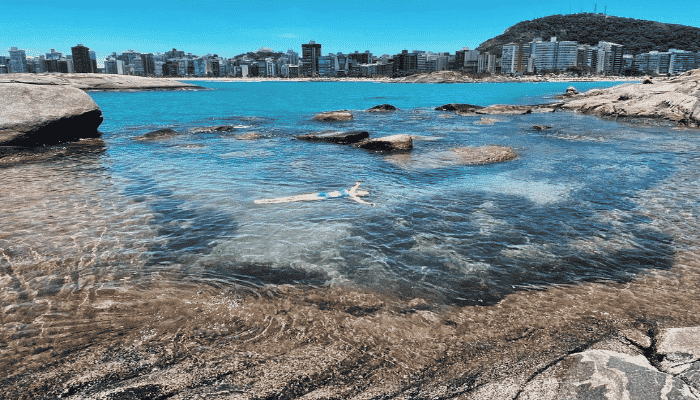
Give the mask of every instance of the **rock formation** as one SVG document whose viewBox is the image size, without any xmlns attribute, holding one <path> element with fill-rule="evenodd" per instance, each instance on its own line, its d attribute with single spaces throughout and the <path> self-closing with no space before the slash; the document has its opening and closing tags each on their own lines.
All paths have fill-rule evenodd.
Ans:
<svg viewBox="0 0 700 400">
<path fill-rule="evenodd" d="M 543 125 L 533 125 L 533 129 L 536 131 L 538 131 L 547 130 L 552 128 L 551 126 Z"/>
<path fill-rule="evenodd" d="M 67 86 L 43 86 L 14 83 L 0 83 L 0 96 L 3 100 L 3 105 L 0 109 L 0 145 L 27 146 L 37 146 L 77 140 L 83 138 L 95 138 L 101 136 L 97 129 L 103 120 L 102 112 L 89 95 L 78 89 Z"/>
<path fill-rule="evenodd" d="M 566 90 L 565 94 L 568 96 L 579 94 L 579 92 L 575 87 L 571 86 L 569 86 Z"/>
<path fill-rule="evenodd" d="M 164 128 L 141 135 L 134 138 L 134 140 L 141 141 L 151 141 L 167 139 L 180 135 L 181 133 L 173 130 L 169 128 Z"/>
<path fill-rule="evenodd" d="M 102 74 L 53 74 L 45 73 L 43 74 L 10 74 L 0 75 L 0 83 L 22 83 L 34 85 L 59 86 L 70 86 L 84 90 L 102 90 L 107 91 L 118 90 L 170 90 L 193 89 L 203 89 L 202 87 L 166 78 L 156 78 L 124 75 Z"/>
<path fill-rule="evenodd" d="M 509 147 L 493 145 L 489 146 L 453 148 L 451 151 L 457 155 L 456 159 L 459 163 L 471 165 L 495 163 L 507 161 L 517 158 L 517 154 Z"/>
<path fill-rule="evenodd" d="M 520 115 L 532 113 L 532 106 L 514 105 L 497 104 L 475 110 L 475 114 L 501 115 Z"/>
<path fill-rule="evenodd" d="M 370 112 L 387 112 L 399 110 L 396 107 L 390 104 L 382 104 L 370 108 L 365 111 Z"/>
<path fill-rule="evenodd" d="M 409 135 L 403 134 L 398 134 L 384 137 L 366 140 L 358 143 L 357 146 L 361 148 L 369 150 L 386 152 L 403 151 L 410 151 L 413 147 L 413 140 Z"/>
<path fill-rule="evenodd" d="M 353 114 L 348 110 L 338 110 L 334 111 L 323 112 L 318 114 L 313 117 L 314 120 L 327 122 L 344 121 L 348 121 L 353 120 Z"/>
<path fill-rule="evenodd" d="M 227 132 L 231 131 L 235 129 L 234 126 L 230 125 L 221 125 L 221 126 L 199 127 L 191 129 L 192 134 L 193 133 L 204 133 L 223 132 Z"/>
<path fill-rule="evenodd" d="M 259 139 L 263 137 L 259 132 L 246 132 L 248 133 L 241 134 L 234 137 L 238 140 L 254 140 Z"/>
<path fill-rule="evenodd" d="M 686 126 L 696 127 L 700 125 L 700 69 L 691 71 L 662 83 L 646 84 L 627 84 L 605 89 L 591 90 L 582 94 L 574 96 L 563 104 L 562 108 L 583 113 L 616 118 L 642 118 L 662 120 Z"/>
<path fill-rule="evenodd" d="M 435 108 L 436 111 L 455 111 L 465 113 L 472 113 L 477 110 L 483 108 L 482 106 L 467 104 L 453 103 L 449 103 L 451 104 L 446 104 L 439 107 Z"/>
<path fill-rule="evenodd" d="M 349 144 L 356 143 L 369 138 L 369 133 L 366 131 L 351 131 L 347 132 L 322 132 L 318 134 L 313 133 L 297 136 L 295 139 L 309 141 L 316 141 L 340 144 Z"/>
</svg>

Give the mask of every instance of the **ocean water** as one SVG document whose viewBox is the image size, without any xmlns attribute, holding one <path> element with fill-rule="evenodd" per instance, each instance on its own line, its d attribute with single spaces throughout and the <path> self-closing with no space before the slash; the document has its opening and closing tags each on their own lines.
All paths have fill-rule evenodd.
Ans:
<svg viewBox="0 0 700 400">
<path fill-rule="evenodd" d="M 199 82 L 208 91 L 90 92 L 104 114 L 102 143 L 46 148 L 41 155 L 6 157 L 0 169 L 0 281 L 2 306 L 0 363 L 13 377 L 81 351 L 80 343 L 114 344 L 169 341 L 174 325 L 195 333 L 204 326 L 218 338 L 270 345 L 281 337 L 323 336 L 336 331 L 308 317 L 308 336 L 280 329 L 272 335 L 267 322 L 288 304 L 316 304 L 316 310 L 332 310 L 346 292 L 382 300 L 373 307 L 363 300 L 347 309 L 359 319 L 395 303 L 397 311 L 415 303 L 445 318 L 469 311 L 473 330 L 485 338 L 520 328 L 529 321 L 583 324 L 592 315 L 620 327 L 642 322 L 695 320 L 698 315 L 687 303 L 697 295 L 689 282 L 697 282 L 698 211 L 700 143 L 696 131 L 621 122 L 565 112 L 494 117 L 493 125 L 479 124 L 480 118 L 433 110 L 445 103 L 497 104 L 550 103 L 572 83 L 412 84 L 408 85 L 347 82 Z M 414 149 L 410 153 L 384 154 L 346 146 L 293 140 L 299 134 L 327 131 L 367 130 L 374 137 L 403 133 L 414 136 Z M 489 165 L 462 165 L 451 154 L 454 147 L 501 145 L 512 147 L 519 156 L 513 161 Z M 254 200 L 347 189 L 359 181 L 373 207 L 343 198 L 280 204 L 255 204 Z M 349 122 L 325 123 L 311 120 L 315 112 L 349 108 L 356 118 Z M 160 128 L 170 128 L 182 134 L 154 141 L 137 141 L 135 137 Z M 398 313 L 375 330 L 376 336 L 390 327 L 411 325 Z M 387 102 L 401 109 L 392 113 L 367 113 L 362 110 Z M 201 133 L 194 128 L 233 124 L 233 131 Z M 614 83 L 573 83 L 581 91 Z M 238 140 L 237 135 L 259 132 L 259 140 Z M 553 128 L 537 132 L 532 125 L 547 125 Z M 327 299 L 317 304 L 308 299 L 318 295 Z M 421 354 L 433 354 L 426 340 Z M 257 312 L 243 315 L 255 303 Z"/>
</svg>

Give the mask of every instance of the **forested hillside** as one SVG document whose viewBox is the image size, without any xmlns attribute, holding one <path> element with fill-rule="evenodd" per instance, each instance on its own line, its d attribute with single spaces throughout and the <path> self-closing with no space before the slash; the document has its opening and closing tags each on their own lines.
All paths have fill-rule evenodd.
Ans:
<svg viewBox="0 0 700 400">
<path fill-rule="evenodd" d="M 654 50 L 661 51 L 666 51 L 671 48 L 696 52 L 700 51 L 700 28 L 674 24 L 666 24 L 658 22 L 625 18 L 588 13 L 556 15 L 521 22 L 508 28 L 503 34 L 490 39 L 479 45 L 477 49 L 483 52 L 489 51 L 500 55 L 504 44 L 521 41 L 528 42 L 537 37 L 547 40 L 552 36 L 556 36 L 559 41 L 576 41 L 582 44 L 596 45 L 600 41 L 606 41 L 624 45 L 624 52 L 628 54 L 638 54 Z"/>
</svg>

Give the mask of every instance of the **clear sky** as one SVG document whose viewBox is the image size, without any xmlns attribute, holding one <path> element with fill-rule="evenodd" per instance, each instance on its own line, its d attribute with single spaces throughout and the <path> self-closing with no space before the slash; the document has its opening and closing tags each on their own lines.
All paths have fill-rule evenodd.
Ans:
<svg viewBox="0 0 700 400">
<path fill-rule="evenodd" d="M 205 0 L 176 1 L 154 0 L 2 0 L 0 11 L 0 55 L 7 55 L 10 47 L 15 46 L 25 50 L 30 57 L 49 52 L 51 48 L 70 54 L 70 47 L 80 43 L 96 51 L 100 65 L 108 54 L 134 49 L 139 52 L 164 52 L 173 48 L 200 55 L 210 53 L 228 57 L 265 47 L 280 51 L 291 49 L 301 52 L 301 44 L 313 40 L 322 44 L 322 53 L 362 51 L 369 50 L 375 54 L 395 54 L 403 49 L 453 52 L 467 46 L 473 49 L 485 40 L 498 35 L 515 23 L 549 15 L 584 12 L 605 11 L 610 15 L 695 26 L 700 26 L 700 8 L 696 0 L 585 0 L 541 0 L 537 1 L 493 0 L 468 1 L 458 0 L 360 0 L 356 1 L 340 0 L 247 0 L 243 1 Z"/>
</svg>

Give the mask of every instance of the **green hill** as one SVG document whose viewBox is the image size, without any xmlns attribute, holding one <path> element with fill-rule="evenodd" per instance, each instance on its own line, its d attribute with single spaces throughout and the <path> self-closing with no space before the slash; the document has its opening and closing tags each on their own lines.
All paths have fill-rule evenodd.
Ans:
<svg viewBox="0 0 700 400">
<path fill-rule="evenodd" d="M 477 50 L 484 52 L 488 51 L 500 55 L 504 44 L 521 41 L 526 43 L 539 36 L 547 41 L 551 36 L 555 36 L 561 41 L 576 41 L 582 44 L 596 45 L 600 41 L 606 41 L 624 45 L 624 53 L 629 54 L 638 54 L 654 50 L 661 51 L 666 51 L 671 48 L 696 52 L 700 51 L 700 28 L 675 24 L 667 24 L 658 22 L 588 13 L 555 15 L 517 23 L 509 28 L 502 34 L 480 44 Z"/>
</svg>

